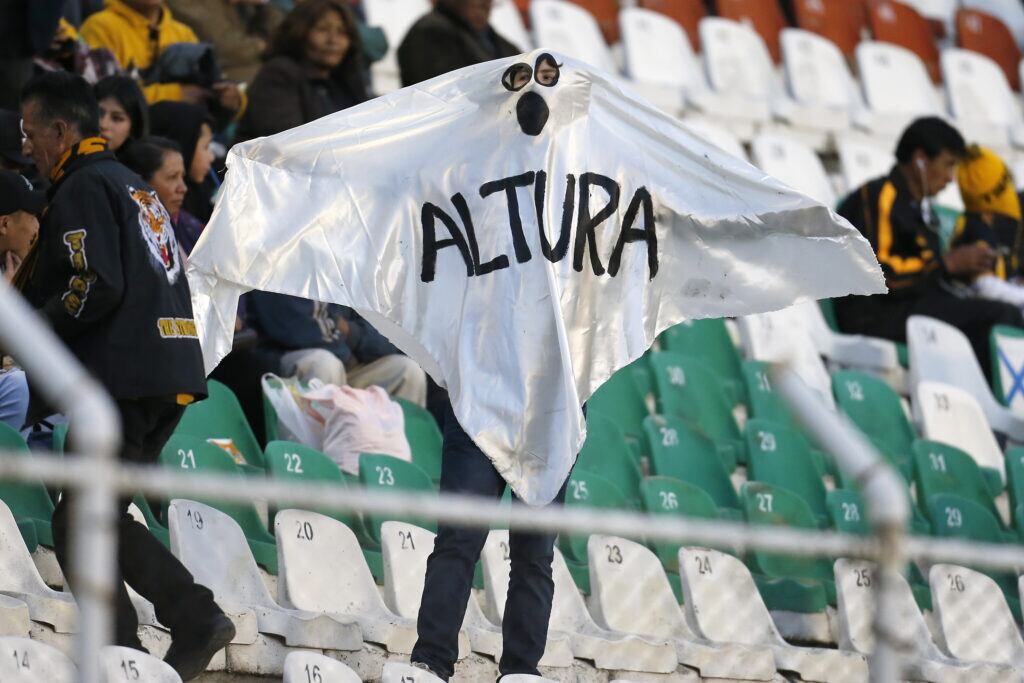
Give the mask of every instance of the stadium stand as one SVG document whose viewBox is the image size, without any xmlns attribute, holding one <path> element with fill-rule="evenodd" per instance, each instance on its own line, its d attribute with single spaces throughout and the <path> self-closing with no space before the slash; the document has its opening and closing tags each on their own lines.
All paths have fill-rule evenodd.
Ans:
<svg viewBox="0 0 1024 683">
<path fill-rule="evenodd" d="M 939 54 L 933 38 L 932 30 L 927 21 L 912 4 L 890 0 L 871 0 L 867 3 L 869 24 L 875 40 L 882 42 L 900 46 L 912 52 L 921 60 L 933 81 L 938 82 L 942 79 L 939 66 Z"/>
<path fill-rule="evenodd" d="M 314 652 L 296 651 L 288 653 L 284 662 L 283 683 L 307 683 L 318 680 L 333 683 L 361 683 L 362 679 L 351 668 L 335 659 Z"/>
<path fill-rule="evenodd" d="M 0 642 L 0 651 L 3 655 L 0 659 L 0 678 L 11 683 L 32 683 L 42 680 L 55 683 L 74 683 L 76 670 L 72 661 L 58 650 L 34 639 L 14 637 L 1 637 Z"/>
</svg>

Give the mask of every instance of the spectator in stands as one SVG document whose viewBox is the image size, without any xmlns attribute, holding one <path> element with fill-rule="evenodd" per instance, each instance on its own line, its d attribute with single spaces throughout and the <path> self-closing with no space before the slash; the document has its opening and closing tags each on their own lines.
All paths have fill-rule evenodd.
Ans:
<svg viewBox="0 0 1024 683">
<path fill-rule="evenodd" d="M 30 80 L 22 94 L 22 119 L 28 149 L 41 174 L 52 179 L 38 243 L 19 271 L 17 281 L 26 297 L 116 402 L 122 426 L 121 459 L 127 462 L 154 463 L 189 403 L 206 395 L 206 384 L 202 356 L 192 317 L 189 289 L 166 212 L 143 180 L 116 161 L 99 134 L 98 107 L 91 89 L 82 78 L 63 72 L 51 72 Z M 116 644 L 141 650 L 137 618 L 124 581 L 153 603 L 159 621 L 170 629 L 172 641 L 165 659 L 186 681 L 198 675 L 234 635 L 235 627 L 214 602 L 212 592 L 199 584 L 162 543 L 128 513 L 130 497 L 119 501 L 116 613 Z M 78 582 L 68 559 L 68 504 L 74 494 L 66 490 L 54 510 L 52 526 L 57 557 L 73 590 Z M 29 419 L 48 413 L 36 396 L 30 397 Z M 74 442 L 76 425 L 70 424 L 69 438 Z"/>
<path fill-rule="evenodd" d="M 167 138 L 177 143 L 182 152 L 186 173 L 187 192 L 185 198 L 184 209 L 204 224 L 209 220 L 213 206 L 213 197 L 218 183 L 210 174 L 214 158 L 210 145 L 213 139 L 212 120 L 201 107 L 184 103 L 160 102 L 150 108 L 150 133 Z"/>
<path fill-rule="evenodd" d="M 119 75 L 105 78 L 94 86 L 94 92 L 99 108 L 100 134 L 107 142 L 110 150 L 119 153 L 130 141 L 140 139 L 148 134 L 148 105 L 135 80 L 127 76 Z"/>
<path fill-rule="evenodd" d="M 178 245 L 186 257 L 191 251 L 205 226 L 196 218 L 182 209 L 187 190 L 185 164 L 179 145 L 168 139 L 156 136 L 138 139 L 121 158 L 122 162 L 146 181 L 156 192 L 158 197 L 170 215 Z"/>
<path fill-rule="evenodd" d="M 992 269 L 995 263 L 995 252 L 986 244 L 960 245 L 942 254 L 937 217 L 931 212 L 929 199 L 942 190 L 953 178 L 957 164 L 966 152 L 965 142 L 957 130 L 939 118 L 927 117 L 915 121 L 903 132 L 896 149 L 897 163 L 887 176 L 870 181 L 850 194 L 839 207 L 839 213 L 857 227 L 870 242 L 883 269 L 889 292 L 881 295 L 847 297 L 837 300 L 835 310 L 842 331 L 905 341 L 907 319 L 913 315 L 924 315 L 942 320 L 961 329 L 969 338 L 983 367 L 989 367 L 989 330 L 996 324 L 1021 325 L 1023 321 L 1019 309 L 1002 302 L 985 299 L 968 298 L 955 291 L 955 279 L 971 279 Z"/>
<path fill-rule="evenodd" d="M 360 39 L 353 13 L 343 0 L 305 0 L 288 15 L 275 34 L 264 63 L 248 91 L 249 105 L 239 127 L 239 138 L 245 139 L 274 134 L 341 110 L 367 100 L 370 96 L 365 81 Z"/>
<path fill-rule="evenodd" d="M 4 0 L 0 5 L 0 108 L 14 110 L 19 106 L 18 98 L 22 87 L 32 75 L 34 57 L 49 49 L 56 31 L 64 0 Z"/>
<path fill-rule="evenodd" d="M 496 32 L 488 23 L 493 0 L 438 0 L 433 10 L 419 19 L 409 30 L 398 50 L 398 59 L 403 87 L 411 85 L 460 68 L 490 60 L 519 54 L 521 50 Z"/>
<path fill-rule="evenodd" d="M 160 65 L 162 57 L 170 46 L 182 43 L 199 43 L 198 38 L 190 27 L 174 19 L 171 12 L 161 0 L 108 0 L 105 9 L 89 17 L 81 27 L 81 35 L 91 47 L 105 47 L 115 55 L 121 67 L 145 84 L 143 90 L 149 103 L 165 100 L 182 101 L 204 105 L 218 105 L 228 111 L 237 113 L 243 108 L 244 99 L 237 85 L 226 81 L 211 82 L 209 88 L 197 83 L 149 81 L 154 76 L 153 68 Z M 213 74 L 211 78 L 218 78 L 220 74 Z"/>
<path fill-rule="evenodd" d="M 0 169 L 12 170 L 19 173 L 31 166 L 32 162 L 23 152 L 22 136 L 20 126 L 20 115 L 12 111 L 0 110 Z"/>
</svg>

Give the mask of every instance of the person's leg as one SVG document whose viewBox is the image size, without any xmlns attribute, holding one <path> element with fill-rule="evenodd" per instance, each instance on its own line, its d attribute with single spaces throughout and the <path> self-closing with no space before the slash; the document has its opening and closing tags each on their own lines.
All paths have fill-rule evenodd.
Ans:
<svg viewBox="0 0 1024 683">
<path fill-rule="evenodd" d="M 911 314 L 927 316 L 941 320 L 961 330 L 969 339 L 984 373 L 987 377 L 991 370 L 991 351 L 989 341 L 990 329 L 996 325 L 1024 326 L 1021 310 L 1014 305 L 999 301 L 979 298 L 961 298 L 941 290 L 915 301 Z"/>
<path fill-rule="evenodd" d="M 433 552 L 428 560 L 423 593 L 417 624 L 418 639 L 411 655 L 411 661 L 425 664 L 445 681 L 453 674 L 458 655 L 458 637 L 471 591 L 475 565 L 489 530 L 440 525 Z M 486 456 L 462 429 L 449 406 L 446 412 L 440 492 L 473 494 L 495 499 L 501 497 L 506 484 Z"/>
<path fill-rule="evenodd" d="M 306 383 L 315 378 L 327 384 L 333 384 L 337 386 L 345 386 L 347 382 L 347 374 L 344 365 L 340 359 L 332 353 L 324 349 L 303 349 L 284 353 L 281 358 L 281 375 L 286 376 L 297 376 L 300 382 Z"/>
<path fill-rule="evenodd" d="M 29 391 L 24 371 L 17 369 L 0 374 L 0 421 L 20 432 L 24 426 L 29 399 Z"/>
<path fill-rule="evenodd" d="M 511 574 L 502 626 L 504 643 L 499 669 L 501 675 L 518 673 L 540 675 L 537 666 L 545 650 L 554 590 L 552 567 L 556 534 L 521 532 L 512 529 L 510 533 Z M 563 505 L 568 477 L 554 500 L 552 505 Z"/>
<path fill-rule="evenodd" d="M 349 369 L 348 376 L 350 386 L 357 388 L 365 388 L 371 386 L 380 386 L 391 396 L 404 399 L 422 407 L 426 406 L 427 388 L 427 381 L 425 373 L 416 362 L 407 356 L 395 354 L 386 356 L 366 364 L 361 364 Z"/>
</svg>

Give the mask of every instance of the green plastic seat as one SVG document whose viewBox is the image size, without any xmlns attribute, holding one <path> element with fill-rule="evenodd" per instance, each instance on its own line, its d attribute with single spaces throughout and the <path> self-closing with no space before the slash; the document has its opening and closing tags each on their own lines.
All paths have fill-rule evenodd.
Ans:
<svg viewBox="0 0 1024 683">
<path fill-rule="evenodd" d="M 654 382 L 650 359 L 651 350 L 649 349 L 638 358 L 623 368 L 631 377 L 639 392 L 641 397 L 645 397 L 649 395 L 653 395 L 655 391 Z"/>
<path fill-rule="evenodd" d="M 150 531 L 165 547 L 170 548 L 170 544 L 169 531 L 153 510 L 146 498 L 140 495 L 136 495 L 132 501 L 140 511 Z"/>
<path fill-rule="evenodd" d="M 405 427 L 405 434 L 411 449 L 413 462 L 426 472 L 435 484 L 440 482 L 441 475 L 442 449 L 443 436 L 434 418 L 426 409 L 404 399 L 395 399 L 403 411 Z"/>
<path fill-rule="evenodd" d="M 817 519 L 802 497 L 780 486 L 761 482 L 748 481 L 742 486 L 741 495 L 746 520 L 752 524 L 812 529 L 818 529 Z M 771 579 L 796 579 L 802 582 L 819 582 L 825 591 L 828 604 L 835 606 L 836 594 L 831 564 L 826 559 L 785 555 L 754 551 L 749 554 L 748 562 L 755 572 Z"/>
<path fill-rule="evenodd" d="M 947 493 L 940 493 L 930 497 L 927 502 L 934 535 L 941 537 L 964 539 L 987 543 L 1005 543 L 1006 539 L 997 520 L 984 506 L 971 500 Z M 1022 619 L 1017 576 L 1011 572 L 1000 572 L 980 568 L 977 570 L 989 576 L 1000 586 L 1017 622 L 1020 623 Z"/>
<path fill-rule="evenodd" d="M 25 542 L 31 552 L 40 544 L 50 547 L 54 546 L 51 522 L 54 509 L 54 503 L 45 487 L 40 483 L 0 481 L 0 499 L 10 508 Z M 27 444 L 18 432 L 4 423 L 0 423 L 0 449 L 24 457 L 32 457 Z"/>
<path fill-rule="evenodd" d="M 699 360 L 669 352 L 651 353 L 651 362 L 655 377 L 658 411 L 660 415 L 673 415 L 687 419 L 713 439 L 717 447 L 728 459 L 741 464 L 747 462 L 743 439 L 732 411 L 732 406 L 718 377 Z"/>
<path fill-rule="evenodd" d="M 745 428 L 749 461 L 747 479 L 783 487 L 801 497 L 815 516 L 818 526 L 822 528 L 829 526 L 829 512 L 826 500 L 826 488 L 822 479 L 822 472 L 803 439 L 795 432 L 771 421 L 762 419 L 753 419 L 748 421 Z"/>
<path fill-rule="evenodd" d="M 232 457 L 223 450 L 199 437 L 175 433 L 169 440 L 161 452 L 159 460 L 163 466 L 186 471 L 198 475 L 210 473 L 243 477 L 243 473 Z M 197 501 L 216 508 L 233 518 L 239 525 L 247 540 L 257 563 L 272 574 L 277 574 L 277 552 L 275 537 L 268 530 L 253 504 L 203 499 Z"/>
<path fill-rule="evenodd" d="M 740 501 L 721 456 L 714 443 L 681 418 L 665 415 L 648 417 L 643 424 L 651 446 L 651 470 L 653 475 L 661 477 L 671 477 L 690 484 L 702 490 L 710 496 L 724 518 L 737 520 L 742 517 Z"/>
<path fill-rule="evenodd" d="M 244 414 L 237 398 L 229 388 L 216 380 L 208 380 L 208 398 L 189 405 L 186 409 L 175 431 L 176 434 L 188 435 L 203 438 L 231 439 L 234 445 L 243 456 L 250 471 L 254 468 L 260 470 L 264 469 L 263 452 Z"/>
<path fill-rule="evenodd" d="M 683 322 L 670 328 L 662 333 L 659 338 L 662 350 L 685 355 L 703 361 L 719 378 L 727 396 L 733 404 L 747 402 L 746 389 L 741 370 L 741 359 L 722 319 L 704 319 Z"/>
<path fill-rule="evenodd" d="M 364 453 L 359 456 L 359 479 L 362 486 L 372 489 L 387 490 L 398 490 L 419 493 L 436 493 L 435 486 L 429 475 L 415 463 L 386 455 Z M 393 515 L 370 515 L 365 521 L 366 530 L 374 543 L 380 545 L 380 526 L 387 521 L 403 521 L 436 532 L 436 521 L 401 517 Z"/>
<path fill-rule="evenodd" d="M 614 422 L 631 443 L 639 444 L 643 437 L 642 422 L 649 414 L 644 394 L 635 379 L 636 375 L 633 368 L 628 366 L 618 371 L 594 392 L 587 402 L 588 415 L 600 415 Z"/>
<path fill-rule="evenodd" d="M 614 422 L 599 414 L 587 414 L 587 437 L 578 457 L 576 466 L 584 471 L 601 472 L 604 477 L 615 486 L 632 507 L 639 507 L 639 487 L 641 476 L 641 470 L 633 451 L 626 441 L 625 436 Z"/>
<path fill-rule="evenodd" d="M 63 422 L 53 426 L 52 437 L 52 444 L 54 452 L 62 455 L 65 451 L 66 441 L 68 430 L 68 422 Z"/>
<path fill-rule="evenodd" d="M 718 507 L 707 493 L 693 485 L 671 477 L 655 476 L 645 478 L 640 484 L 640 496 L 643 510 L 648 513 L 666 515 L 686 518 L 719 519 Z M 661 541 L 648 541 L 648 545 L 658 556 L 667 571 L 678 573 L 678 551 L 681 544 Z"/>
<path fill-rule="evenodd" d="M 861 431 L 865 433 L 888 460 L 900 469 L 901 474 L 909 481 L 912 473 L 911 458 L 915 432 L 904 411 L 899 397 L 891 387 L 880 379 L 864 373 L 852 371 L 839 371 L 832 376 L 832 391 L 839 407 Z"/>
<path fill-rule="evenodd" d="M 585 470 L 577 466 L 570 475 L 566 490 L 565 507 L 579 507 L 603 509 L 630 509 L 629 503 L 617 487 L 604 477 Z M 579 564 L 587 564 L 587 542 L 590 536 L 574 536 L 560 535 L 558 541 L 559 548 L 568 561 Z"/>
<path fill-rule="evenodd" d="M 999 522 L 1000 516 L 980 469 L 973 458 L 956 447 L 935 441 L 917 440 L 913 446 L 913 457 L 914 477 L 919 505 L 921 505 L 926 516 L 930 515 L 930 508 L 927 502 L 936 494 L 948 493 L 973 501 L 986 508 L 995 519 Z"/>
<path fill-rule="evenodd" d="M 1015 510 L 1024 504 L 1024 446 L 1014 446 L 1006 450 L 1005 459 L 1007 483 L 1006 487 L 1008 494 L 1011 509 Z M 1018 527 L 1018 533 L 1022 528 Z"/>
<path fill-rule="evenodd" d="M 278 418 L 275 408 L 262 390 L 261 392 L 262 406 L 264 418 L 265 442 L 268 444 L 279 439 Z M 264 380 L 268 382 L 274 388 L 281 388 L 282 384 L 279 378 L 270 377 L 264 376 Z"/>
</svg>

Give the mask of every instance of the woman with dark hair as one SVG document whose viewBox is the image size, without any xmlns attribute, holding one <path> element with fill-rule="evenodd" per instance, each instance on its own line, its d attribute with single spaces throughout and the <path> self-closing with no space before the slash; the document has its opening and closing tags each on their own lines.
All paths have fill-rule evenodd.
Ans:
<svg viewBox="0 0 1024 683">
<path fill-rule="evenodd" d="M 202 107 L 182 102 L 161 101 L 150 107 L 150 127 L 152 134 L 164 137 L 175 142 L 180 148 L 183 159 L 187 189 L 184 206 L 185 210 L 205 224 L 212 212 L 212 198 L 217 185 L 210 173 L 214 157 L 209 145 L 213 138 L 212 123 L 207 111 Z"/>
<path fill-rule="evenodd" d="M 115 75 L 100 80 L 94 87 L 94 94 L 99 106 L 101 136 L 108 141 L 110 150 L 117 152 L 129 142 L 148 135 L 148 105 L 142 92 L 135 80 L 129 76 Z"/>
<path fill-rule="evenodd" d="M 266 60 L 247 91 L 249 105 L 239 125 L 239 140 L 275 134 L 365 101 L 370 97 L 366 82 L 360 39 L 354 14 L 345 0 L 305 0 L 289 13 L 273 37 Z"/>
</svg>

